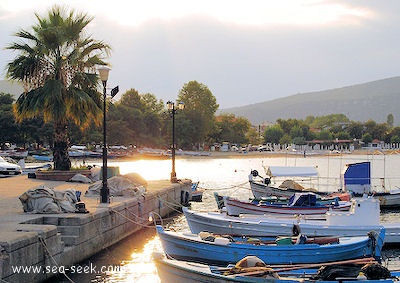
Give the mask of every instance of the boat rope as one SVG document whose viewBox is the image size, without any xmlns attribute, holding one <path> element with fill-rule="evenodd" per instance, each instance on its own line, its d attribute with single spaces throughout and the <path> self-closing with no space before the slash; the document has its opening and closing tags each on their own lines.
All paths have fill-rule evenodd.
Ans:
<svg viewBox="0 0 400 283">
<path fill-rule="evenodd" d="M 120 212 L 116 210 L 112 209 L 110 210 L 117 214 L 121 216 L 127 220 L 131 222 L 144 228 L 151 228 L 148 224 L 144 224 L 140 222 L 138 222 L 132 219 Z M 138 218 L 142 221 L 147 222 L 149 221 L 148 218 L 141 217 L 132 213 L 132 215 L 133 215 Z M 175 218 L 175 216 L 171 217 L 164 218 L 160 217 L 161 219 L 162 220 L 169 221 Z M 156 212 L 151 212 L 154 213 Z"/>
<path fill-rule="evenodd" d="M 133 223 L 142 227 L 147 227 L 149 226 L 140 222 L 138 222 L 128 217 L 122 213 L 114 209 L 112 209 L 110 210 L 117 214 L 121 216 L 127 220 Z M 149 219 L 137 216 L 139 218 L 143 221 L 147 221 Z"/>
<path fill-rule="evenodd" d="M 248 187 L 244 187 L 247 183 L 248 185 L 248 181 L 246 181 L 246 182 L 235 185 L 229 186 L 231 187 L 219 188 L 207 188 L 201 187 L 201 189 L 211 191 L 228 190 L 236 188 L 244 188 L 248 189 Z"/>
<path fill-rule="evenodd" d="M 38 237 L 40 242 L 44 248 L 46 252 L 51 259 L 54 263 L 57 266 L 58 270 L 62 270 L 57 262 L 51 254 L 44 239 L 40 236 Z M 75 283 L 65 272 L 61 272 L 61 274 L 63 274 L 69 282 L 74 283 Z"/>
<path fill-rule="evenodd" d="M 174 202 L 166 201 L 168 200 L 160 199 L 162 198 L 158 196 L 158 200 L 162 203 L 166 205 L 166 206 L 176 212 L 180 213 L 182 212 L 178 209 L 182 209 L 182 207 L 186 207 L 184 205 Z"/>
</svg>

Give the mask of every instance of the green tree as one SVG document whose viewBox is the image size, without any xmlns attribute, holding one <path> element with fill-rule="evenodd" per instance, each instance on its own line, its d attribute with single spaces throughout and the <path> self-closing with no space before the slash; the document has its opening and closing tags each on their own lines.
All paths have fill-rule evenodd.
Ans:
<svg viewBox="0 0 400 283">
<path fill-rule="evenodd" d="M 349 122 L 349 119 L 343 114 L 329 114 L 331 115 L 320 116 L 313 119 L 308 118 L 307 121 L 311 122 L 312 123 L 308 124 L 310 127 L 315 128 L 324 129 L 328 129 L 336 125 L 338 125 L 345 124 Z"/>
<path fill-rule="evenodd" d="M 396 127 L 395 127 L 390 130 L 390 134 L 391 136 L 395 136 L 396 135 L 400 137 L 400 127 L 398 126 Z"/>
<path fill-rule="evenodd" d="M 347 131 L 352 139 L 361 139 L 364 132 L 364 127 L 362 123 L 360 122 L 356 122 L 352 121 L 347 127 Z"/>
<path fill-rule="evenodd" d="M 13 113 L 13 103 L 14 99 L 10 94 L 0 93 L 0 147 L 4 145 L 5 142 L 15 142 L 18 138 L 19 128 L 15 121 Z"/>
<path fill-rule="evenodd" d="M 264 133 L 264 139 L 265 143 L 279 143 L 284 134 L 284 132 L 280 126 L 279 125 L 275 125 L 273 126 L 267 127 Z"/>
<path fill-rule="evenodd" d="M 293 138 L 292 141 L 294 144 L 299 145 L 305 145 L 306 143 L 305 138 L 301 136 L 297 136 Z"/>
<path fill-rule="evenodd" d="M 362 140 L 364 143 L 365 144 L 371 143 L 373 140 L 373 138 L 371 134 L 370 133 L 366 133 L 362 136 Z"/>
<path fill-rule="evenodd" d="M 331 132 L 327 130 L 324 130 L 316 134 L 316 139 L 321 140 L 327 141 L 331 141 L 333 138 L 333 136 Z"/>
<path fill-rule="evenodd" d="M 298 137 L 304 137 L 304 139 L 309 139 L 310 137 L 310 127 L 304 121 L 296 119 L 290 119 L 286 120 L 282 119 L 277 119 L 277 123 L 285 133 L 291 136 L 291 138 Z"/>
<path fill-rule="evenodd" d="M 387 123 L 390 128 L 392 128 L 394 124 L 394 118 L 393 114 L 388 114 L 387 119 Z"/>
<path fill-rule="evenodd" d="M 84 34 L 84 30 L 93 19 L 87 15 L 65 10 L 56 5 L 49 11 L 46 18 L 35 14 L 38 23 L 32 26 L 32 32 L 25 30 L 21 30 L 15 34 L 23 42 L 13 43 L 6 48 L 20 53 L 13 61 L 8 64 L 7 74 L 8 78 L 22 82 L 27 92 L 21 94 L 15 105 L 14 110 L 18 121 L 31 118 L 43 116 L 45 122 L 52 122 L 54 126 L 53 158 L 55 170 L 70 170 L 71 164 L 68 152 L 69 142 L 67 128 L 70 120 L 84 129 L 93 121 L 100 123 L 102 115 L 101 96 L 97 89 L 99 84 L 99 79 L 95 72 L 95 65 L 106 65 L 103 56 L 109 53 L 109 46 Z"/>
<path fill-rule="evenodd" d="M 216 101 L 215 97 L 207 86 L 196 81 L 190 81 L 183 86 L 179 93 L 177 101 L 184 103 L 185 107 L 183 111 L 184 115 L 178 115 L 181 117 L 176 119 L 188 119 L 191 123 L 183 123 L 187 125 L 191 124 L 192 131 L 187 128 L 185 132 L 180 132 L 180 135 L 193 145 L 199 145 L 203 143 L 208 135 L 213 129 L 215 121 L 215 113 L 219 106 Z"/>
<path fill-rule="evenodd" d="M 338 138 L 340 140 L 350 140 L 351 138 L 349 133 L 347 132 L 342 131 L 336 134 L 336 138 Z"/>
<path fill-rule="evenodd" d="M 395 135 L 391 137 L 390 142 L 393 143 L 400 143 L 400 137 L 396 135 Z"/>
<path fill-rule="evenodd" d="M 297 125 L 293 127 L 290 130 L 289 135 L 293 138 L 299 137 L 303 137 L 304 139 L 303 135 L 303 131 L 301 127 Z"/>
<path fill-rule="evenodd" d="M 281 138 L 279 141 L 280 144 L 282 145 L 286 144 L 287 145 L 292 143 L 292 139 L 289 134 L 287 134 L 285 133 Z"/>
<path fill-rule="evenodd" d="M 252 127 L 251 126 L 246 134 L 246 138 L 250 144 L 259 144 L 263 142 L 261 137 L 260 136 L 259 132 L 256 128 Z"/>
<path fill-rule="evenodd" d="M 123 94 L 120 100 L 112 106 L 110 104 L 110 111 L 109 120 L 113 127 L 110 126 L 109 139 L 111 143 L 118 144 L 130 144 L 150 146 L 160 145 L 164 142 L 161 138 L 162 118 L 161 114 L 163 113 L 164 107 L 162 100 L 158 100 L 154 95 L 149 93 L 141 94 L 135 89 L 130 89 Z"/>
<path fill-rule="evenodd" d="M 228 141 L 232 143 L 241 144 L 248 143 L 248 138 L 245 136 L 251 127 L 251 124 L 248 119 L 241 117 L 237 117 L 233 114 L 223 114 L 216 117 L 216 128 L 218 129 L 219 135 L 218 140 L 215 141 L 220 143 L 224 141 Z"/>
<path fill-rule="evenodd" d="M 368 120 L 368 121 L 364 123 L 365 132 L 369 133 L 372 137 L 373 139 L 384 140 L 386 135 L 389 131 L 389 128 L 387 124 L 385 123 L 383 123 L 379 124 L 372 120 Z"/>
</svg>

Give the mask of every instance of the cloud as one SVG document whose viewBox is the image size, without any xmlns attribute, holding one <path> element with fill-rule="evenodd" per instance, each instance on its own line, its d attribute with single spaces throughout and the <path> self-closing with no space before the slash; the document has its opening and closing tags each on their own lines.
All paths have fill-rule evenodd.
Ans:
<svg viewBox="0 0 400 283">
<path fill-rule="evenodd" d="M 141 93 L 149 92 L 166 101 L 175 99 L 183 85 L 190 80 L 196 80 L 208 86 L 215 96 L 221 108 L 225 108 L 266 101 L 302 92 L 314 91 L 340 87 L 390 77 L 398 75 L 399 55 L 399 40 L 397 34 L 399 19 L 395 12 L 399 10 L 400 2 L 392 1 L 281 1 L 256 0 L 250 1 L 130 1 L 101 1 L 87 0 L 83 1 L 69 0 L 56 3 L 68 2 L 71 6 L 95 16 L 88 30 L 96 39 L 103 40 L 114 48 L 110 60 L 112 67 L 108 86 L 119 85 L 121 94 L 128 89 L 135 88 Z M 3 47 L 16 39 L 9 35 L 19 29 L 31 26 L 35 21 L 33 12 L 37 7 L 42 15 L 48 2 L 40 0 L 35 8 L 31 2 L 25 7 L 22 12 L 14 13 L 5 20 L 6 13 L 2 2 L 0 6 L 0 43 Z M 6 61 L 12 59 L 10 52 L 1 50 L 0 67 L 5 66 Z"/>
</svg>

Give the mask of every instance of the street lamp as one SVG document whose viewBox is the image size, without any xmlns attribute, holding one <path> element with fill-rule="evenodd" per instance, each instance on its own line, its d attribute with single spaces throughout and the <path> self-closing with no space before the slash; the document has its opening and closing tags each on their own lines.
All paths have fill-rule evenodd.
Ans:
<svg viewBox="0 0 400 283">
<path fill-rule="evenodd" d="M 107 152 L 106 129 L 106 97 L 107 99 L 106 87 L 109 74 L 110 68 L 106 66 L 99 66 L 98 68 L 100 79 L 103 85 L 103 145 L 102 156 L 103 160 L 102 177 L 102 187 L 100 190 L 100 199 L 101 203 L 109 203 L 109 191 L 107 181 L 107 175 L 108 171 L 107 166 Z M 119 90 L 118 86 L 111 90 L 111 96 L 113 97 L 117 94 Z"/>
<path fill-rule="evenodd" d="M 172 183 L 176 183 L 177 181 L 175 167 L 175 114 L 177 110 L 183 110 L 184 108 L 184 104 L 183 102 L 179 102 L 177 106 L 177 108 L 174 102 L 170 101 L 167 102 L 167 107 L 170 113 L 171 113 L 172 121 L 172 149 L 171 147 L 172 153 L 172 166 L 171 179 L 170 179 Z"/>
</svg>

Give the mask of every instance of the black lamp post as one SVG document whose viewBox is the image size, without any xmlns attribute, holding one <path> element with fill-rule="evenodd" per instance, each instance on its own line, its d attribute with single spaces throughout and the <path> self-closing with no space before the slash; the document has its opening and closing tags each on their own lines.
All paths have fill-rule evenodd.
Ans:
<svg viewBox="0 0 400 283">
<path fill-rule="evenodd" d="M 103 85 L 103 145 L 102 156 L 103 160 L 102 177 L 102 187 L 100 190 L 100 203 L 109 203 L 109 190 L 107 180 L 107 175 L 108 171 L 107 166 L 107 151 L 106 128 L 106 104 L 107 96 L 106 89 L 109 72 L 110 68 L 106 66 L 98 66 L 99 75 Z M 113 97 L 117 94 L 119 90 L 118 86 L 111 90 L 111 97 Z"/>
<path fill-rule="evenodd" d="M 177 110 L 183 110 L 184 108 L 184 103 L 179 101 L 177 109 L 175 103 L 171 101 L 168 101 L 167 103 L 167 107 L 170 113 L 171 113 L 172 121 L 172 149 L 171 147 L 172 155 L 172 166 L 171 179 L 170 179 L 172 183 L 176 183 L 177 181 L 175 167 L 175 148 L 176 150 L 175 143 L 175 114 Z"/>
</svg>

